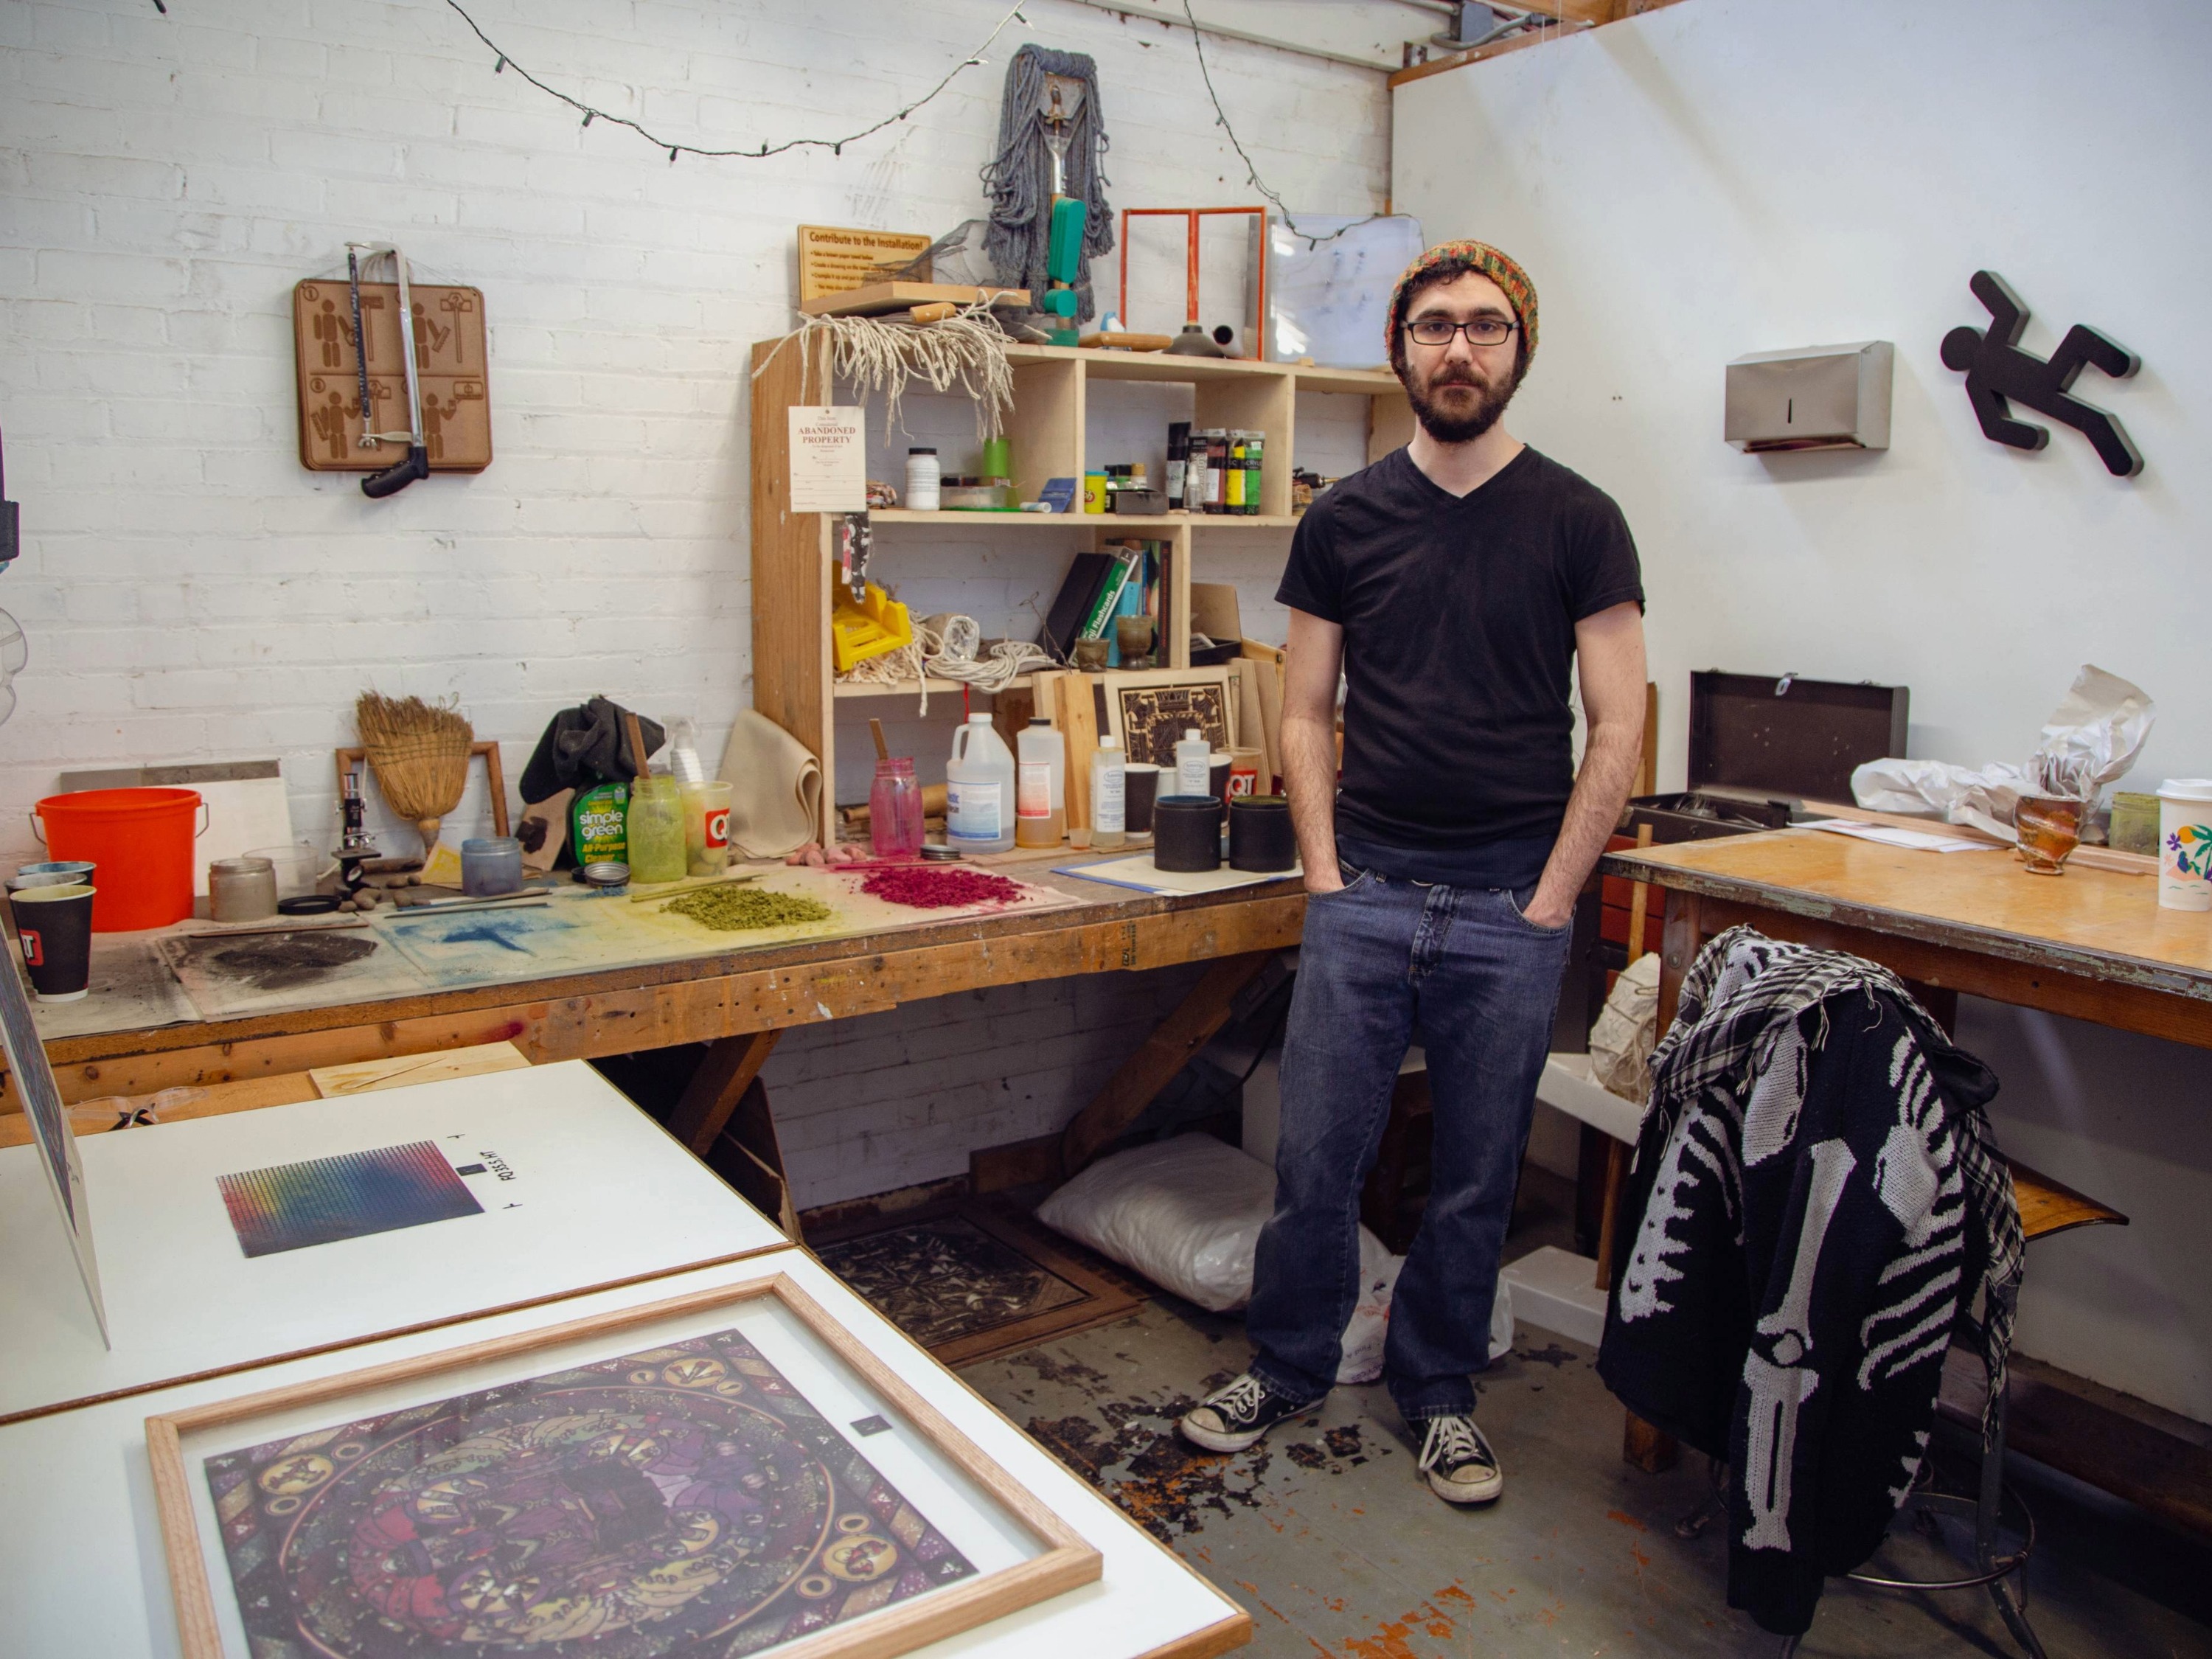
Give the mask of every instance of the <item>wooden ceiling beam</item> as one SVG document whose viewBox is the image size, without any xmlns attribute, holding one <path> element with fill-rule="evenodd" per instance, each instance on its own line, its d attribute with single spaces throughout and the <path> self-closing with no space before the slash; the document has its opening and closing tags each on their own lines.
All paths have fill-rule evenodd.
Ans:
<svg viewBox="0 0 2212 1659">
<path fill-rule="evenodd" d="M 1680 0 L 1505 0 L 1527 13 L 1556 20 L 1558 28 L 1545 27 L 1480 47 L 1438 58 L 1396 71 L 1389 76 L 1388 84 L 1392 89 L 1412 82 L 1581 33 L 1677 3 Z"/>
</svg>

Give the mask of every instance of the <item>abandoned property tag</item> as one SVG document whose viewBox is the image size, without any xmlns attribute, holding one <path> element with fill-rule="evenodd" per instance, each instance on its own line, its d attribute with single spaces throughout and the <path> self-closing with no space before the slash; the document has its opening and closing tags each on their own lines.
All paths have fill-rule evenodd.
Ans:
<svg viewBox="0 0 2212 1659">
<path fill-rule="evenodd" d="M 866 510 L 863 410 L 860 407 L 799 405 L 789 407 L 790 507 L 793 512 L 854 513 Z"/>
</svg>

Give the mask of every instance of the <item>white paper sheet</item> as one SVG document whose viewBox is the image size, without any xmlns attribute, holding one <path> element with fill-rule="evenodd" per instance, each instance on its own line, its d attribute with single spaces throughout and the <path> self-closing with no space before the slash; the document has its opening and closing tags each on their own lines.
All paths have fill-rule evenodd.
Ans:
<svg viewBox="0 0 2212 1659">
<path fill-rule="evenodd" d="M 1257 873 L 1232 869 L 1225 865 L 1210 872 L 1168 872 L 1158 869 L 1150 851 L 1133 856 L 1089 864 L 1054 866 L 1054 872 L 1157 894 L 1189 895 L 1208 893 L 1297 877 L 1303 873 L 1297 865 L 1285 872 Z"/>
<path fill-rule="evenodd" d="M 858 407 L 834 406 L 793 406 L 788 411 L 790 507 L 793 512 L 852 513 L 866 510 L 862 409 Z"/>
<path fill-rule="evenodd" d="M 1985 841 L 1909 830 L 1902 827 L 1838 819 L 1808 822 L 1794 827 L 1815 830 L 1905 848 L 1947 854 L 2005 850 Z"/>
</svg>

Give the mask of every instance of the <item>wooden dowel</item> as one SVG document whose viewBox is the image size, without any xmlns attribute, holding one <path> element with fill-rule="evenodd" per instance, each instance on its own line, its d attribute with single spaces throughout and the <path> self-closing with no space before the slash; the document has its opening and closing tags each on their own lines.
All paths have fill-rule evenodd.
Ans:
<svg viewBox="0 0 2212 1659">
<path fill-rule="evenodd" d="M 1632 884 L 1632 898 L 1626 959 L 1631 966 L 1644 953 L 1644 946 L 1649 902 L 1650 884 L 1638 879 Z M 1653 827 L 1646 823 L 1638 826 L 1636 845 L 1639 850 L 1648 849 L 1652 844 Z"/>
</svg>

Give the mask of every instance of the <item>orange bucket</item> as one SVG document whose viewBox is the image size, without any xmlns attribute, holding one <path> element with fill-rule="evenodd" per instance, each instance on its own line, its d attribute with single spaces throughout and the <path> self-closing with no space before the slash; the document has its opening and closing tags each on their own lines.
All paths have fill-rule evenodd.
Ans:
<svg viewBox="0 0 2212 1659">
<path fill-rule="evenodd" d="M 98 866 L 92 925 L 94 933 L 136 931 L 169 925 L 192 915 L 194 841 L 205 827 L 204 802 L 196 790 L 161 787 L 132 787 L 82 791 L 46 798 L 37 804 L 33 822 L 54 860 L 86 860 Z"/>
</svg>

